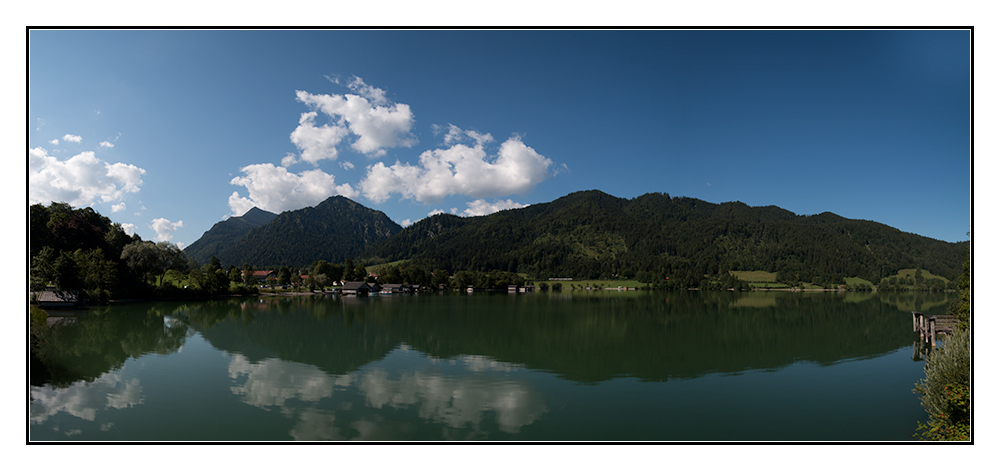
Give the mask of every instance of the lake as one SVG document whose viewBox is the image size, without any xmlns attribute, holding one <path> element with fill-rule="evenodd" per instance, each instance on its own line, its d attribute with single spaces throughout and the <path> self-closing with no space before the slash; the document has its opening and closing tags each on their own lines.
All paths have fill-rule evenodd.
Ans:
<svg viewBox="0 0 1000 471">
<path fill-rule="evenodd" d="M 915 360 L 910 310 L 943 315 L 950 299 L 944 294 L 733 292 L 564 291 L 560 293 L 509 294 L 457 293 L 359 297 L 312 296 L 235 298 L 206 301 L 142 303 L 95 308 L 34 326 L 41 342 L 30 366 L 28 418 L 31 441 L 270 441 L 297 440 L 439 441 L 450 440 L 530 441 L 908 441 L 926 416 L 912 387 L 923 377 L 922 360 Z"/>
</svg>

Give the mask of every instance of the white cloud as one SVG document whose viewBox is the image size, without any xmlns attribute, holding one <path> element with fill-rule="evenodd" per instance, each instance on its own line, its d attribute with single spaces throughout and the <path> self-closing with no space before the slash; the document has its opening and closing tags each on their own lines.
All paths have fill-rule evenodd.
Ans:
<svg viewBox="0 0 1000 471">
<path fill-rule="evenodd" d="M 295 154 L 287 153 L 285 157 L 283 157 L 281 162 L 281 166 L 286 168 L 291 166 L 298 162 L 298 158 Z"/>
<path fill-rule="evenodd" d="M 112 212 L 118 212 L 122 211 L 126 209 L 126 205 L 123 201 L 121 203 L 113 205 L 112 206 Z"/>
<path fill-rule="evenodd" d="M 57 145 L 59 144 L 59 140 L 58 139 L 54 139 L 48 142 L 53 145 Z"/>
<path fill-rule="evenodd" d="M 131 223 L 122 223 L 121 226 L 123 230 L 127 235 L 131 236 L 135 234 L 137 229 L 137 226 Z"/>
<path fill-rule="evenodd" d="M 346 170 L 350 170 L 354 168 L 354 164 L 348 161 L 344 161 L 340 163 L 341 167 L 345 169 Z"/>
<path fill-rule="evenodd" d="M 436 215 L 445 213 L 445 211 L 441 209 L 435 209 L 428 213 L 428 217 Z"/>
<path fill-rule="evenodd" d="M 230 184 L 247 187 L 249 197 L 242 197 L 235 190 L 228 200 L 234 215 L 242 215 L 254 206 L 275 213 L 316 205 L 331 196 L 338 195 L 354 198 L 359 194 L 349 184 L 335 185 L 334 176 L 317 169 L 310 170 L 295 174 L 282 167 L 277 167 L 269 163 L 251 165 L 241 168 L 244 176 L 233 178 Z"/>
<path fill-rule="evenodd" d="M 308 112 L 301 115 L 298 126 L 290 135 L 291 142 L 295 144 L 301 151 L 302 160 L 317 165 L 320 160 L 327 159 L 336 160 L 338 155 L 337 148 L 339 144 L 348 133 L 346 127 L 334 124 L 317 127 L 315 123 L 316 112 Z"/>
<path fill-rule="evenodd" d="M 493 142 L 493 138 L 491 134 L 487 133 L 483 134 L 473 130 L 463 130 L 457 126 L 449 123 L 447 127 L 447 132 L 444 137 L 444 144 L 449 145 L 466 142 L 474 142 L 480 146 L 486 143 Z M 443 131 L 445 127 L 437 125 L 432 125 L 432 130 L 436 135 Z"/>
<path fill-rule="evenodd" d="M 347 87 L 361 95 L 347 94 L 315 95 L 301 90 L 296 92 L 297 100 L 336 120 L 336 123 L 317 128 L 314 123 L 317 112 L 303 113 L 299 127 L 292 133 L 293 141 L 303 152 L 303 160 L 313 163 L 323 158 L 336 159 L 336 147 L 348 132 L 358 137 L 351 145 L 353 149 L 370 157 L 379 157 L 385 154 L 385 148 L 413 146 L 418 141 L 410 131 L 415 121 L 409 106 L 405 104 L 390 104 L 383 90 L 368 85 L 356 76 Z M 312 158 L 305 157 L 307 152 L 311 154 Z M 316 152 L 317 148 L 326 152 Z M 300 135 L 312 137 L 307 139 Z"/>
<path fill-rule="evenodd" d="M 99 145 L 102 147 L 109 148 L 113 148 L 114 146 L 115 145 L 110 142 L 106 141 L 102 141 Z"/>
<path fill-rule="evenodd" d="M 475 216 L 482 216 L 491 214 L 500 211 L 508 209 L 513 209 L 526 207 L 527 205 L 515 202 L 510 199 L 497 201 L 493 203 L 490 203 L 482 199 L 480 199 L 467 203 L 468 209 L 462 212 L 462 216 L 468 217 Z"/>
<path fill-rule="evenodd" d="M 550 176 L 549 168 L 553 162 L 522 143 L 518 137 L 512 137 L 502 144 L 496 157 L 489 157 L 479 142 L 473 148 L 461 143 L 445 149 L 430 150 L 420 154 L 419 165 L 397 162 L 390 167 L 379 162 L 368 167 L 367 175 L 360 183 L 361 193 L 376 203 L 384 202 L 391 193 L 400 193 L 403 197 L 415 199 L 424 203 L 440 201 L 447 196 L 460 194 L 476 198 L 495 197 L 512 194 L 524 194 Z"/>
<path fill-rule="evenodd" d="M 401 221 L 400 224 L 403 227 L 407 227 L 411 225 L 412 225 L 412 221 L 409 219 L 405 219 Z"/>
<path fill-rule="evenodd" d="M 39 147 L 29 150 L 29 203 L 65 202 L 73 206 L 80 207 L 91 205 L 97 197 L 104 202 L 120 200 L 124 194 L 138 192 L 143 182 L 141 178 L 146 171 L 133 165 L 118 163 L 110 164 L 95 157 L 94 152 L 83 152 L 65 161 L 60 161 L 55 157 L 48 155 L 45 149 Z"/>
<path fill-rule="evenodd" d="M 183 227 L 183 221 L 179 221 L 174 223 L 164 218 L 158 218 L 151 221 L 149 227 L 156 232 L 156 240 L 160 242 L 169 241 L 172 239 L 174 233 L 178 228 Z"/>
<path fill-rule="evenodd" d="M 83 142 L 82 141 L 82 137 L 78 135 L 75 135 L 67 134 L 63 136 L 63 140 L 72 142 L 77 143 Z"/>
<path fill-rule="evenodd" d="M 386 99 L 384 90 L 365 84 L 363 80 L 359 77 L 355 76 L 351 82 L 347 86 L 361 96 L 377 106 L 388 105 L 388 100 Z"/>
</svg>

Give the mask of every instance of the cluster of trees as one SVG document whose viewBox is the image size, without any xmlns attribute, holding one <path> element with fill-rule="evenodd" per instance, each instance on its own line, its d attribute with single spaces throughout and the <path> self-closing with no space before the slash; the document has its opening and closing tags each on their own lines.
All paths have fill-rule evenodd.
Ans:
<svg viewBox="0 0 1000 471">
<path fill-rule="evenodd" d="M 89 207 L 76 209 L 64 203 L 53 203 L 48 206 L 37 204 L 29 206 L 29 290 L 38 291 L 51 287 L 61 290 L 79 290 L 89 298 L 91 303 L 101 303 L 113 298 L 146 297 L 179 295 L 218 294 L 231 291 L 244 292 L 249 288 L 242 287 L 233 288 L 230 281 L 243 273 L 233 267 L 224 271 L 217 259 L 198 268 L 176 245 L 166 242 L 143 241 L 139 235 L 128 236 L 121 226 Z M 191 280 L 193 284 L 189 290 L 181 291 L 172 283 L 164 283 L 165 278 Z"/>
<path fill-rule="evenodd" d="M 30 261 L 29 288 L 35 292 L 51 285 L 67 290 L 84 290 L 95 299 L 107 299 L 112 289 L 117 290 L 134 279 L 129 276 L 132 250 L 126 251 L 126 247 L 143 242 L 140 238 L 128 236 L 121 227 L 90 208 L 75 209 L 64 203 L 53 203 L 49 206 L 33 205 L 29 206 L 29 257 Z"/>
</svg>

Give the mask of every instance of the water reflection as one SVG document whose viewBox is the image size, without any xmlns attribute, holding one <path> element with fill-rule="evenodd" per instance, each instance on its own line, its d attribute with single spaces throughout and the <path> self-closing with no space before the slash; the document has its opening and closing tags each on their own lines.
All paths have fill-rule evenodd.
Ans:
<svg viewBox="0 0 1000 471">
<path fill-rule="evenodd" d="M 361 370 L 341 375 L 329 375 L 314 366 L 272 358 L 254 363 L 241 354 L 231 355 L 228 371 L 234 385 L 229 389 L 246 404 L 266 409 L 277 408 L 284 416 L 296 420 L 289 434 L 296 440 L 362 440 L 403 439 L 416 433 L 418 426 L 404 418 L 415 414 L 423 422 L 444 425 L 439 439 L 485 439 L 492 428 L 507 434 L 516 434 L 546 412 L 544 396 L 523 379 L 513 378 L 508 374 L 520 370 L 518 366 L 479 356 L 462 356 L 446 360 L 429 358 L 403 344 L 385 359 Z"/>
<path fill-rule="evenodd" d="M 337 380 L 311 365 L 284 361 L 272 358 L 256 363 L 249 362 L 246 357 L 240 354 L 234 354 L 228 368 L 229 377 L 235 380 L 244 379 L 243 384 L 231 387 L 232 393 L 239 395 L 245 403 L 259 408 L 284 407 L 287 401 L 294 399 L 301 401 L 314 402 L 332 396 Z"/>
<path fill-rule="evenodd" d="M 479 430 L 487 412 L 493 412 L 495 420 L 501 431 L 513 434 L 518 433 L 522 427 L 532 423 L 546 411 L 542 395 L 532 389 L 528 383 L 508 379 L 477 375 L 455 376 L 446 376 L 436 371 L 422 370 L 400 374 L 395 380 L 384 370 L 376 369 L 362 375 L 358 383 L 358 389 L 364 394 L 369 406 L 379 409 L 390 407 L 396 409 L 414 406 L 418 408 L 419 417 L 441 423 L 455 429 L 469 428 Z"/>
<path fill-rule="evenodd" d="M 66 387 L 56 387 L 49 385 L 38 387 L 33 385 L 30 389 L 29 424 L 41 424 L 56 414 L 63 412 L 81 419 L 93 422 L 97 419 L 98 412 L 110 409 L 126 409 L 143 403 L 142 389 L 137 378 L 124 379 L 121 371 L 104 373 L 93 381 L 78 381 Z M 108 424 L 102 426 L 107 428 Z"/>
<path fill-rule="evenodd" d="M 880 358 L 912 343 L 911 309 L 942 314 L 948 301 L 945 295 L 846 293 L 627 293 L 425 296 L 382 298 L 282 298 L 218 300 L 209 302 L 140 304 L 93 310 L 72 322 L 33 322 L 29 424 L 31 435 L 42 439 L 317 440 L 588 439 L 630 432 L 637 421 L 649 424 L 631 437 L 663 437 L 658 428 L 678 417 L 662 393 L 684 394 L 683 408 L 705 396 L 697 389 L 723 378 L 763 378 L 756 373 L 786 371 L 791 364 L 816 366 L 802 370 L 823 377 L 847 360 Z M 877 376 L 903 375 L 903 402 L 911 399 L 909 373 L 892 366 Z M 630 410 L 629 401 L 607 400 L 621 392 L 646 399 L 644 411 Z M 800 376 L 773 388 L 792 391 L 817 379 Z M 760 394 L 760 403 L 777 410 L 786 406 L 774 394 Z M 745 390 L 725 392 L 743 398 Z"/>
</svg>

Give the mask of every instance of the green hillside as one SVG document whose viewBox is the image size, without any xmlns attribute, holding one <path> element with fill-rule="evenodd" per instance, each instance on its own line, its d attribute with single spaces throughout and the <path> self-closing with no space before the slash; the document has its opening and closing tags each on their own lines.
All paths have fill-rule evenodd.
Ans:
<svg viewBox="0 0 1000 471">
<path fill-rule="evenodd" d="M 241 266 L 248 263 L 256 267 L 281 266 L 304 267 L 317 260 L 340 262 L 359 255 L 367 249 L 399 232 L 402 228 L 383 213 L 363 206 L 342 196 L 334 196 L 315 206 L 281 213 L 265 224 L 252 228 L 233 242 L 219 246 L 216 252 L 208 254 L 217 257 L 224 266 L 231 265 Z"/>
<path fill-rule="evenodd" d="M 208 263 L 213 255 L 216 256 L 233 245 L 253 229 L 271 222 L 278 215 L 254 207 L 242 216 L 229 218 L 216 224 L 199 239 L 184 249 L 185 255 L 193 259 L 200 265 Z"/>
<path fill-rule="evenodd" d="M 691 198 L 673 198 L 665 194 L 648 194 L 632 199 L 622 199 L 595 190 L 570 194 L 552 202 L 499 212 L 486 216 L 466 218 L 443 214 L 423 219 L 367 251 L 364 257 L 384 262 L 407 259 L 426 266 L 443 268 L 453 273 L 458 270 L 525 272 L 532 278 L 569 277 L 581 279 L 629 278 L 662 280 L 669 275 L 672 282 L 694 286 L 707 275 L 722 275 L 732 271 L 776 273 L 776 283 L 801 284 L 842 284 L 848 276 L 877 281 L 902 269 L 917 266 L 952 279 L 959 275 L 966 243 L 949 243 L 911 234 L 872 221 L 852 220 L 830 213 L 803 217 L 773 206 L 754 207 L 738 202 L 715 204 Z"/>
</svg>

